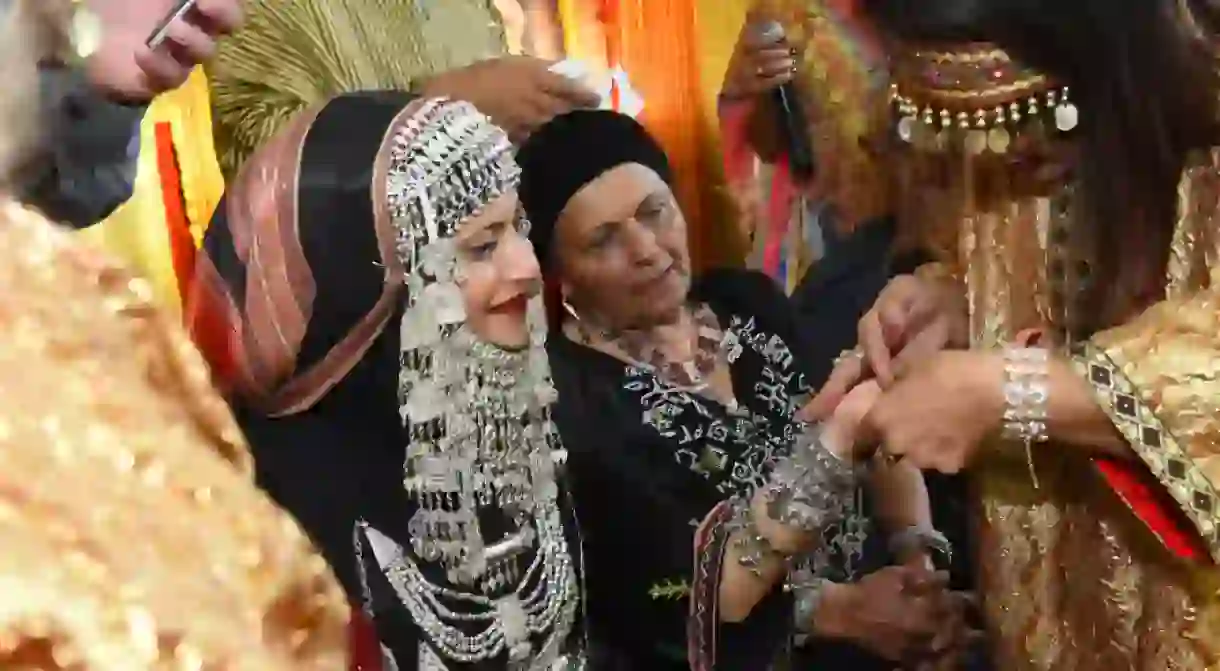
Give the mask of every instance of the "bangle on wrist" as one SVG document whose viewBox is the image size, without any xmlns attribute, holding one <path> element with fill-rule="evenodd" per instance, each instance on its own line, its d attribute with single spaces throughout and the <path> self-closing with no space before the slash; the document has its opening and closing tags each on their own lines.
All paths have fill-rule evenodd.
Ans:
<svg viewBox="0 0 1220 671">
<path fill-rule="evenodd" d="M 810 581 L 800 584 L 789 585 L 789 589 L 793 594 L 793 603 L 794 621 L 798 645 L 803 643 L 809 637 L 816 635 L 814 624 L 814 618 L 831 582 L 824 578 L 814 578 Z"/>
<path fill-rule="evenodd" d="M 743 505 L 733 542 L 738 552 L 737 563 L 760 578 L 767 562 L 775 562 L 786 566 L 790 561 L 794 553 L 776 548 L 770 539 L 760 531 L 753 513 L 750 509 L 752 505 L 748 504 Z"/>
<path fill-rule="evenodd" d="M 831 452 L 824 443 L 821 427 L 810 427 L 795 441 L 791 454 L 777 462 L 763 493 L 766 503 L 766 514 L 772 519 L 805 532 L 820 533 L 829 525 L 843 519 L 852 505 L 856 482 L 856 476 L 853 465 Z"/>
<path fill-rule="evenodd" d="M 765 518 L 768 526 L 782 525 L 784 535 L 790 534 L 796 537 L 818 534 L 846 517 L 854 503 L 856 475 L 852 465 L 829 451 L 824 443 L 821 428 L 810 426 L 794 444 L 792 452 L 775 464 L 768 481 L 755 497 L 737 504 L 736 521 L 737 545 L 740 564 L 758 575 L 768 558 L 786 561 L 799 552 L 800 547 L 789 547 L 788 539 L 776 539 L 781 527 L 760 530 L 760 521 Z M 776 531 L 770 535 L 763 531 Z"/>
<path fill-rule="evenodd" d="M 1035 489 L 1040 488 L 1032 455 L 1032 444 L 1045 442 L 1049 439 L 1047 427 L 1049 398 L 1049 371 L 1050 355 L 1047 349 L 1009 346 L 1003 349 L 1004 369 L 1003 391 L 1005 404 L 1002 428 L 1002 438 L 1023 443 L 1028 468 Z"/>
</svg>

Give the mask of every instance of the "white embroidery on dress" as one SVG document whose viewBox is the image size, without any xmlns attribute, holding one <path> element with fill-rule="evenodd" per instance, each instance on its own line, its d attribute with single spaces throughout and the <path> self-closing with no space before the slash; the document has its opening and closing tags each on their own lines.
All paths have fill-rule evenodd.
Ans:
<svg viewBox="0 0 1220 671">
<path fill-rule="evenodd" d="M 771 462 L 787 454 L 796 440 L 799 424 L 790 418 L 805 404 L 813 391 L 803 373 L 795 369 L 796 359 L 782 338 L 759 329 L 754 318 L 731 317 L 725 337 L 730 364 L 740 358 L 743 343 L 763 359 L 764 364 L 752 391 L 772 415 L 785 419 L 778 428 L 765 416 L 752 412 L 745 403 L 736 414 L 717 409 L 714 400 L 668 383 L 643 366 L 627 366 L 624 388 L 638 394 L 644 423 L 675 443 L 674 461 L 712 483 L 722 495 L 747 497 L 765 483 Z M 826 541 L 819 551 L 804 559 L 798 567 L 803 575 L 843 578 L 853 576 L 868 522 L 858 514 L 852 514 L 826 531 Z M 858 492 L 852 509 L 863 510 Z"/>
<path fill-rule="evenodd" d="M 657 377 L 651 369 L 640 366 L 627 366 L 625 375 L 624 388 L 638 394 L 644 423 L 675 442 L 674 461 L 705 479 L 714 482 L 717 490 L 726 496 L 752 491 L 764 483 L 768 464 L 789 450 L 796 433 L 788 421 L 782 427 L 772 427 L 769 418 L 753 413 L 745 404 L 735 413 L 719 409 L 716 402 L 690 390 L 675 386 Z M 799 407 L 798 400 L 809 394 L 809 390 L 803 374 L 794 370 L 795 358 L 782 339 L 759 330 L 753 318 L 745 320 L 733 315 L 724 337 L 724 350 L 731 365 L 743 353 L 743 342 L 764 359 L 760 380 L 755 383 L 754 392 L 777 417 L 790 417 Z M 746 446 L 733 457 L 737 445 Z"/>
</svg>

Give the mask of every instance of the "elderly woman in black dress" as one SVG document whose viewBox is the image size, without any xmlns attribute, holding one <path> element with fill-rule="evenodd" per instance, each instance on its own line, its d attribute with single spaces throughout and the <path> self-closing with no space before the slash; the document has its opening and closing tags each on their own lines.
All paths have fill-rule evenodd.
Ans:
<svg viewBox="0 0 1220 671">
<path fill-rule="evenodd" d="M 829 477 L 802 496 L 823 504 L 835 499 L 843 515 L 823 514 L 775 534 L 774 512 L 793 495 L 783 484 L 792 472 L 855 457 L 845 445 L 871 400 L 868 387 L 860 387 L 822 427 L 808 427 L 797 416 L 811 390 L 810 365 L 786 297 L 765 276 L 743 271 L 712 272 L 692 281 L 684 220 L 669 186 L 670 171 L 664 153 L 635 120 L 609 111 L 581 111 L 559 117 L 530 137 L 517 155 L 523 171 L 520 199 L 532 224 L 531 237 L 551 286 L 554 326 L 548 349 L 559 398 L 554 417 L 569 453 L 569 476 L 582 535 L 588 631 L 598 650 L 595 666 L 610 669 L 736 669 L 751 671 L 787 667 L 796 635 L 858 641 L 896 661 L 933 657 L 952 647 L 952 624 L 942 576 L 931 569 L 941 538 L 931 526 L 920 473 L 900 465 L 876 465 L 869 474 L 885 483 L 876 513 L 890 535 L 900 563 L 852 584 L 841 582 L 857 567 L 865 522 L 855 477 Z"/>
</svg>

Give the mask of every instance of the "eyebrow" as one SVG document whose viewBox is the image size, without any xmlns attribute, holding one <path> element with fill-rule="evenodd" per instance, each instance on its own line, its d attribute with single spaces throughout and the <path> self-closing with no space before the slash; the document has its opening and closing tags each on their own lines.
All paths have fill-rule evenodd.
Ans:
<svg viewBox="0 0 1220 671">
<path fill-rule="evenodd" d="M 641 210 L 646 207 L 665 204 L 670 201 L 668 196 L 663 190 L 654 190 L 641 199 L 635 207 L 634 210 L 620 218 L 603 220 L 588 229 L 582 237 L 586 242 L 593 238 L 607 228 L 621 225 L 624 220 L 638 215 Z"/>
<path fill-rule="evenodd" d="M 464 232 L 460 232 L 457 237 L 461 241 L 473 239 L 479 236 L 489 235 L 496 236 L 505 230 L 509 226 L 511 222 L 507 221 L 498 220 L 490 222 L 477 230 L 472 230 L 468 229 Z"/>
</svg>

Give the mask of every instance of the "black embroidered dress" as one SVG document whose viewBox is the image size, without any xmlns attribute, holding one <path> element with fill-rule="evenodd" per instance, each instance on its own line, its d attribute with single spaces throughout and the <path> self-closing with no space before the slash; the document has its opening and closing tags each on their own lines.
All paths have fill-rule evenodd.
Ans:
<svg viewBox="0 0 1220 671">
<path fill-rule="evenodd" d="M 594 669 L 687 669 L 695 667 L 752 671 L 784 667 L 793 625 L 792 598 L 779 586 L 741 624 L 717 624 L 715 593 L 724 549 L 722 520 L 728 498 L 747 495 L 764 482 L 773 460 L 787 453 L 800 428 L 792 416 L 809 395 L 808 363 L 798 353 L 811 351 L 799 343 L 788 299 L 765 275 L 744 271 L 716 271 L 694 282 L 691 301 L 711 307 L 728 338 L 722 350 L 729 361 L 737 410 L 704 396 L 674 387 L 648 371 L 554 334 L 548 349 L 559 399 L 554 416 L 569 454 L 569 476 L 584 544 L 586 603 L 590 637 L 601 652 Z"/>
</svg>

